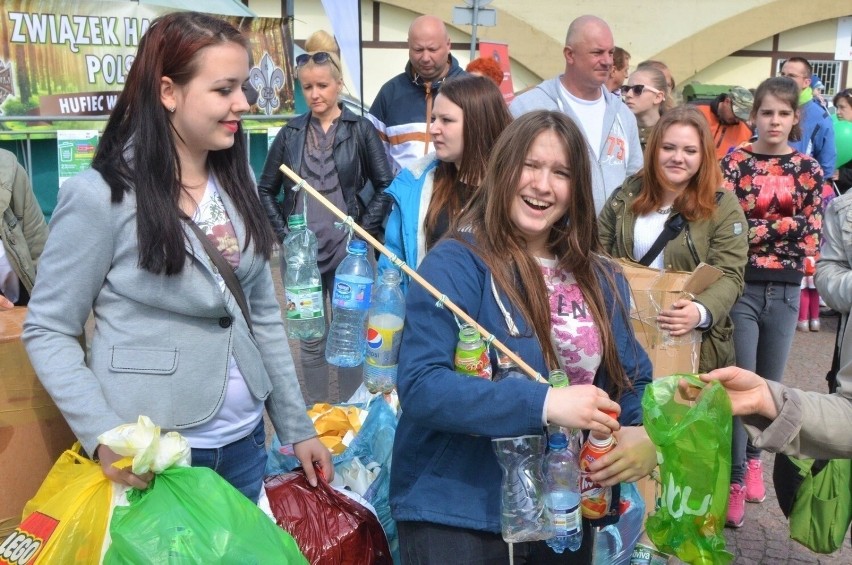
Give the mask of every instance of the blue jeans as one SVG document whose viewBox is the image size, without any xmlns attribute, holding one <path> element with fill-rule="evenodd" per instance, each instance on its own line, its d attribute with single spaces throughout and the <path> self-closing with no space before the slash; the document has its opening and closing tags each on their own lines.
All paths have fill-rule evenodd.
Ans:
<svg viewBox="0 0 852 565">
<path fill-rule="evenodd" d="M 737 366 L 756 373 L 765 379 L 777 382 L 782 380 L 798 317 L 801 285 L 772 282 L 746 283 L 743 295 L 732 308 L 731 315 L 734 325 L 734 340 Z M 731 484 L 744 484 L 746 460 L 759 459 L 760 451 L 751 444 L 739 417 L 735 417 L 733 423 Z"/>
<path fill-rule="evenodd" d="M 454 527 L 434 523 L 399 521 L 397 525 L 399 537 L 401 561 L 403 565 L 425 565 L 455 563 L 463 563 L 467 565 L 509 565 L 509 545 L 502 539 L 501 534 Z M 513 544 L 513 562 L 517 565 L 579 565 L 592 563 L 592 530 L 587 520 L 583 520 L 583 541 L 577 552 L 566 551 L 559 555 L 548 547 L 545 541 L 517 543 Z"/>
<path fill-rule="evenodd" d="M 200 448 L 191 448 L 191 464 L 196 467 L 206 467 L 215 471 L 254 503 L 257 503 L 262 485 L 267 458 L 264 423 L 262 417 L 260 421 L 252 432 L 244 438 L 219 448 L 210 449 Z"/>
</svg>

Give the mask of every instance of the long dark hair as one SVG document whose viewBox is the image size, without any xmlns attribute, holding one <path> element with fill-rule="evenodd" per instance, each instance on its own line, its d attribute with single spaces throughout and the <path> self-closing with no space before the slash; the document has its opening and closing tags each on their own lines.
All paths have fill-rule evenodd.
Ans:
<svg viewBox="0 0 852 565">
<path fill-rule="evenodd" d="M 689 221 L 693 221 L 710 218 L 716 210 L 715 193 L 722 183 L 721 171 L 715 156 L 715 145 L 706 119 L 700 111 L 691 105 L 683 105 L 667 111 L 654 126 L 647 144 L 644 160 L 644 166 L 640 174 L 642 178 L 642 191 L 632 205 L 633 212 L 637 215 L 644 215 L 661 206 L 664 192 L 671 189 L 660 167 L 658 156 L 665 133 L 672 125 L 682 125 L 691 127 L 698 133 L 701 164 L 697 172 L 690 180 L 686 188 L 675 200 L 673 207 Z"/>
<path fill-rule="evenodd" d="M 566 213 L 553 224 L 547 241 L 548 248 L 558 259 L 558 267 L 573 274 L 601 336 L 604 368 L 609 373 L 611 390 L 617 395 L 630 386 L 621 363 L 610 322 L 612 315 L 607 309 L 601 284 L 611 286 L 617 307 L 622 307 L 626 318 L 626 308 L 619 302 L 612 273 L 615 268 L 602 254 L 592 192 L 591 166 L 583 134 L 571 119 L 559 112 L 535 111 L 519 117 L 504 130 L 493 149 L 484 179 L 475 198 L 458 221 L 453 237 L 465 241 L 464 229 L 473 232 L 475 249 L 491 271 L 496 283 L 533 329 L 550 369 L 558 367 L 558 358 L 551 340 L 551 315 L 547 290 L 539 264 L 527 250 L 525 241 L 511 219 L 511 209 L 516 200 L 523 167 L 531 147 L 539 135 L 547 130 L 553 132 L 562 143 L 571 177 L 569 206 Z"/>
<path fill-rule="evenodd" d="M 424 228 L 427 242 L 433 241 L 432 235 L 442 213 L 447 213 L 452 223 L 471 198 L 485 175 L 486 165 L 493 146 L 499 136 L 512 119 L 501 92 L 491 80 L 480 76 L 468 75 L 443 81 L 439 94 L 461 108 L 463 117 L 462 133 L 463 139 L 462 156 L 458 167 L 453 163 L 440 161 L 435 170 L 432 196 L 425 215 Z"/>
<path fill-rule="evenodd" d="M 175 12 L 156 18 L 142 38 L 124 88 L 108 121 L 92 165 L 110 186 L 112 203 L 120 203 L 127 192 L 134 192 L 137 206 L 137 235 L 140 267 L 153 273 L 177 274 L 183 269 L 186 255 L 179 200 L 181 193 L 181 167 L 168 114 L 160 99 L 161 77 L 169 77 L 177 85 L 186 85 L 197 74 L 199 53 L 206 47 L 235 43 L 249 51 L 249 43 L 234 27 L 219 18 L 194 12 Z M 268 258 L 271 254 L 273 239 L 251 177 L 241 126 L 232 147 L 208 153 L 208 166 L 222 188 L 231 198 L 246 227 L 246 250 L 252 241 L 257 252 Z"/>
</svg>

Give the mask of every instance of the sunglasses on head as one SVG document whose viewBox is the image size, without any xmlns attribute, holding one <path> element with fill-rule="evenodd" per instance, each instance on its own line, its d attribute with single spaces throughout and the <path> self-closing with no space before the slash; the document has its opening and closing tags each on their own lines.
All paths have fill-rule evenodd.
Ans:
<svg viewBox="0 0 852 565">
<path fill-rule="evenodd" d="M 620 89 L 622 96 L 626 96 L 630 92 L 632 91 L 633 95 L 638 97 L 642 94 L 645 89 L 656 94 L 661 92 L 661 91 L 650 86 L 642 84 L 638 84 L 634 85 L 622 85 Z"/>
<path fill-rule="evenodd" d="M 301 67 L 310 62 L 320 65 L 330 62 L 334 67 L 340 70 L 331 55 L 328 52 L 320 51 L 312 54 L 304 53 L 297 56 L 295 60 L 297 67 Z"/>
</svg>

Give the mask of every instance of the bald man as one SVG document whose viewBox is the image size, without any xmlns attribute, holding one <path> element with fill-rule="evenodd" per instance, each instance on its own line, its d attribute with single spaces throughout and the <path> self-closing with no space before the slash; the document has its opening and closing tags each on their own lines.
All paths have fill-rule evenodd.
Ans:
<svg viewBox="0 0 852 565">
<path fill-rule="evenodd" d="M 630 175 L 642 168 L 643 161 L 636 120 L 626 105 L 608 91 L 605 86 L 613 65 L 614 40 L 609 27 L 605 21 L 595 16 L 584 15 L 574 20 L 569 26 L 563 51 L 565 62 L 564 74 L 545 81 L 515 98 L 509 108 L 515 117 L 534 110 L 550 110 L 563 112 L 579 125 L 586 138 L 592 164 L 592 174 L 595 209 L 599 213 L 610 194 Z"/>
<path fill-rule="evenodd" d="M 404 72 L 396 76 L 383 85 L 371 107 L 368 116 L 380 134 L 395 174 L 429 152 L 430 148 L 429 126 L 432 104 L 442 83 L 446 78 L 466 74 L 450 53 L 451 41 L 444 22 L 437 17 L 426 15 L 415 18 L 409 29 L 408 36 L 409 59 Z"/>
</svg>

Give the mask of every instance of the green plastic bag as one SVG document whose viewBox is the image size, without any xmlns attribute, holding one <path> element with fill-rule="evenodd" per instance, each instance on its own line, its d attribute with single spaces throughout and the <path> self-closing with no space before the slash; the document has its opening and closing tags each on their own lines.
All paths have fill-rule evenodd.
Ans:
<svg viewBox="0 0 852 565">
<path fill-rule="evenodd" d="M 831 460 L 795 459 L 779 453 L 775 458 L 773 481 L 778 501 L 784 515 L 789 518 L 790 537 L 817 553 L 829 554 L 835 552 L 842 546 L 852 519 L 852 463 L 849 459 Z"/>
<path fill-rule="evenodd" d="M 110 526 L 111 544 L 104 558 L 103 564 L 174 564 L 221 563 L 259 564 L 308 564 L 291 535 L 279 527 L 254 504 L 211 469 L 200 467 L 173 467 L 155 476 L 150 487 L 143 491 L 132 489 L 128 492 L 129 506 L 119 506 L 114 509 Z"/>
<path fill-rule="evenodd" d="M 646 532 L 660 551 L 675 555 L 685 563 L 714 564 L 727 564 L 734 558 L 725 548 L 726 541 L 723 534 L 730 483 L 732 415 L 730 400 L 720 383 L 705 384 L 694 375 L 673 375 L 655 381 L 646 387 L 642 401 L 644 425 L 649 436 L 656 446 L 662 485 L 661 505 L 658 511 L 647 519 Z M 678 386 L 681 379 L 701 389 L 694 401 L 689 401 L 682 396 Z"/>
</svg>

